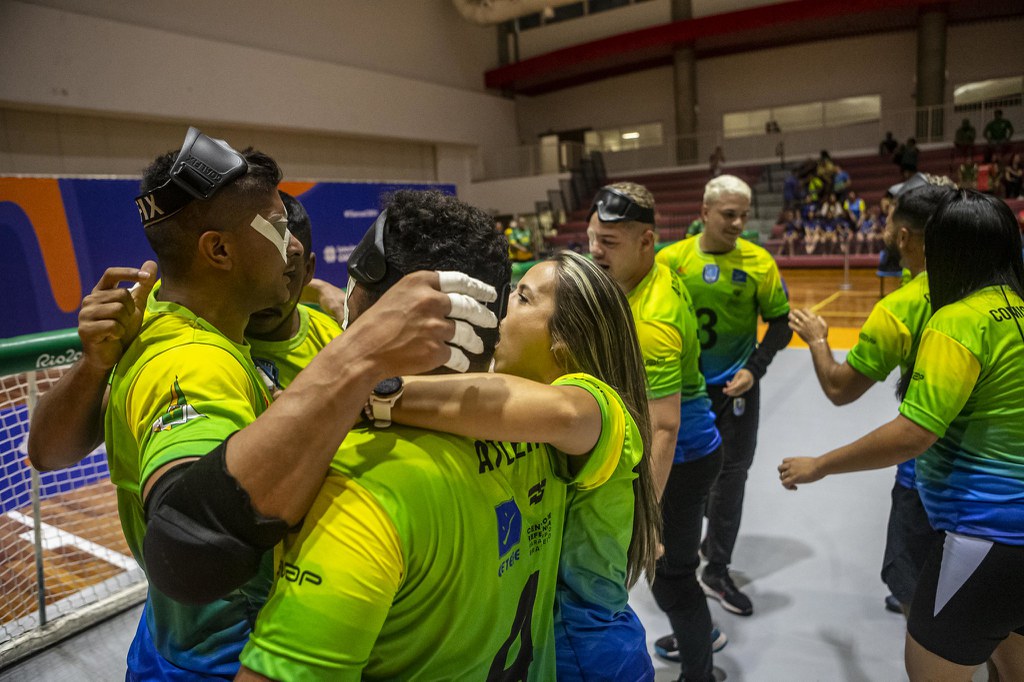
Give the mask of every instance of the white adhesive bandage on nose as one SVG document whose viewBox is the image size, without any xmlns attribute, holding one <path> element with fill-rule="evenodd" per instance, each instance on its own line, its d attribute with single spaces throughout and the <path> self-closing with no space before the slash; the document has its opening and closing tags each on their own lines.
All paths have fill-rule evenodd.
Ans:
<svg viewBox="0 0 1024 682">
<path fill-rule="evenodd" d="M 287 223 L 283 221 L 277 224 L 271 223 L 261 216 L 257 214 L 251 223 L 251 227 L 274 244 L 278 249 L 283 260 L 286 264 L 288 259 L 287 253 L 287 249 L 291 239 L 291 234 L 287 227 Z"/>
</svg>

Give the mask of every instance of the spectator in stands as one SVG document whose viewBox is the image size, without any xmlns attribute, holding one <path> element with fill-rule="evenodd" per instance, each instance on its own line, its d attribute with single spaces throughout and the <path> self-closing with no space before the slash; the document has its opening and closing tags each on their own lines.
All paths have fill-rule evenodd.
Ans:
<svg viewBox="0 0 1024 682">
<path fill-rule="evenodd" d="M 906 143 L 898 148 L 893 158 L 894 163 L 900 167 L 904 179 L 908 179 L 917 172 L 919 152 L 915 138 L 909 138 Z"/>
<path fill-rule="evenodd" d="M 976 187 L 978 191 L 990 194 L 994 192 L 994 184 L 992 175 L 995 170 L 995 164 L 992 151 L 991 149 L 986 148 L 983 157 L 982 163 L 977 165 L 976 180 Z"/>
<path fill-rule="evenodd" d="M 885 223 L 881 215 L 881 211 L 880 206 L 874 205 L 869 209 L 867 214 L 859 224 L 855 234 L 855 239 L 858 253 L 873 253 L 877 251 L 883 235 Z"/>
<path fill-rule="evenodd" d="M 1021 195 L 1022 183 L 1022 173 L 1024 173 L 1024 168 L 1022 168 L 1022 155 L 1016 152 L 1004 169 L 1003 174 L 1003 186 L 1006 199 L 1016 199 Z"/>
<path fill-rule="evenodd" d="M 866 217 L 866 205 L 863 199 L 858 196 L 856 190 L 850 188 L 846 194 L 846 198 L 843 203 L 843 208 L 852 227 L 859 228 Z"/>
<path fill-rule="evenodd" d="M 816 176 L 821 179 L 823 186 L 823 193 L 826 194 L 832 191 L 835 176 L 838 170 L 836 165 L 827 150 L 821 150 L 816 169 Z"/>
<path fill-rule="evenodd" d="M 849 188 L 851 179 L 849 173 L 837 164 L 836 167 L 836 172 L 833 181 L 833 191 L 838 196 L 843 196 Z"/>
<path fill-rule="evenodd" d="M 714 151 L 709 158 L 709 170 L 712 177 L 716 177 L 722 173 L 722 166 L 726 160 L 724 153 L 721 146 L 716 146 Z"/>
<path fill-rule="evenodd" d="M 798 175 L 797 169 L 792 169 L 783 182 L 783 208 L 796 209 L 802 200 L 804 191 L 803 184 Z"/>
<path fill-rule="evenodd" d="M 846 224 L 844 210 L 835 193 L 830 193 L 822 204 L 820 210 L 821 219 L 824 229 L 824 245 L 829 253 L 835 253 L 845 242 L 848 231 Z"/>
<path fill-rule="evenodd" d="M 974 150 L 974 144 L 976 136 L 976 131 L 969 118 L 964 118 L 960 126 L 956 131 L 954 137 L 954 145 L 960 158 L 966 162 L 973 158 Z"/>
<path fill-rule="evenodd" d="M 783 226 L 783 250 L 787 252 L 789 256 L 794 256 L 798 244 L 804 235 L 803 225 L 797 212 L 791 209 L 785 209 L 779 221 Z"/>
<path fill-rule="evenodd" d="M 806 204 L 803 214 L 804 240 L 804 244 L 805 250 L 808 255 L 814 254 L 820 244 L 825 241 L 825 232 L 823 222 L 818 214 L 816 204 Z"/>
<path fill-rule="evenodd" d="M 504 235 L 508 242 L 509 257 L 514 262 L 526 262 L 534 259 L 533 239 L 530 229 L 518 220 L 512 220 L 504 231 Z"/>
<path fill-rule="evenodd" d="M 983 133 L 988 145 L 988 148 L 999 153 L 1005 153 L 1009 148 L 1009 144 L 1014 132 L 1014 129 L 1011 122 L 1003 117 L 1003 113 L 1001 109 L 994 110 L 994 118 L 985 127 Z"/>
<path fill-rule="evenodd" d="M 884 157 L 892 157 L 899 145 L 897 141 L 895 140 L 891 131 L 887 131 L 885 134 L 885 138 L 879 143 L 879 156 Z"/>
</svg>

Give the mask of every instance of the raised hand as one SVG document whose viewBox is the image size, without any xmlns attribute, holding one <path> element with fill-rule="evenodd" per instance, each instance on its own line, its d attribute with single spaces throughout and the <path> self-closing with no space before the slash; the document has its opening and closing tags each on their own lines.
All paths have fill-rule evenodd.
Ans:
<svg viewBox="0 0 1024 682">
<path fill-rule="evenodd" d="M 146 261 L 140 268 L 120 267 L 108 268 L 94 288 L 83 300 L 79 316 L 78 332 L 83 348 L 83 361 L 98 369 L 107 370 L 116 364 L 127 347 L 138 333 L 146 306 L 146 301 L 156 281 L 157 266 L 154 261 Z M 118 287 L 122 282 L 135 282 L 131 288 Z"/>
</svg>

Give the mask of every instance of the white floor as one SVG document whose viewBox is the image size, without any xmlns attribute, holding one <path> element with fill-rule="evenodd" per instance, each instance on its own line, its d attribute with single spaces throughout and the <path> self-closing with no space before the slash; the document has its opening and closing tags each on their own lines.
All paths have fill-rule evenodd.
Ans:
<svg viewBox="0 0 1024 682">
<path fill-rule="evenodd" d="M 852 474 L 825 480 L 791 493 L 778 484 L 776 466 L 785 455 L 817 455 L 858 437 L 897 414 L 892 382 L 874 387 L 856 404 L 842 408 L 833 407 L 819 390 L 807 350 L 785 350 L 776 358 L 762 385 L 761 425 L 758 449 L 747 486 L 744 517 L 733 565 L 734 576 L 754 601 L 755 615 L 744 619 L 727 613 L 715 602 L 710 602 L 712 616 L 731 641 L 715 658 L 717 673 L 732 682 L 821 681 L 880 682 L 907 680 L 902 663 L 904 619 L 883 609 L 883 600 L 887 592 L 879 577 L 893 470 Z M 124 655 L 138 619 L 136 609 L 1 674 L 3 680 L 123 679 Z M 650 642 L 669 632 L 667 621 L 643 584 L 633 591 L 631 603 L 646 625 Z M 658 682 L 676 679 L 679 669 L 655 658 Z M 96 638 L 105 638 L 102 646 L 96 646 Z"/>
<path fill-rule="evenodd" d="M 792 349 L 779 354 L 762 382 L 762 404 L 758 446 L 747 484 L 743 521 L 732 568 L 736 581 L 753 600 L 755 612 L 751 617 L 738 617 L 724 611 L 717 602 L 709 602 L 713 618 L 729 638 L 729 645 L 715 657 L 715 664 L 731 682 L 773 680 L 883 681 L 907 679 L 902 665 L 904 618 L 884 610 L 885 585 L 879 579 L 893 470 L 844 475 L 788 492 L 779 485 L 776 467 L 784 456 L 821 454 L 858 437 L 897 415 L 892 383 L 875 386 L 855 404 L 837 409 L 822 394 L 813 372 L 808 351 Z M 644 623 L 651 642 L 670 631 L 646 586 L 637 586 L 630 601 Z M 679 668 L 655 658 L 658 681 L 675 679 Z"/>
</svg>

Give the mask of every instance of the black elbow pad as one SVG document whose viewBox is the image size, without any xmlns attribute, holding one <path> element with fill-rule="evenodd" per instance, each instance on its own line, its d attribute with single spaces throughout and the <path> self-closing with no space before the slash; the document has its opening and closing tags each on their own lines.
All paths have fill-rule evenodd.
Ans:
<svg viewBox="0 0 1024 682">
<path fill-rule="evenodd" d="M 262 517 L 253 508 L 248 494 L 227 471 L 225 461 L 226 441 L 198 460 L 175 467 L 156 483 L 146 501 L 147 528 L 143 544 L 143 554 L 147 575 L 152 585 L 168 596 L 183 603 L 202 604 L 211 602 L 242 586 L 258 572 L 263 555 L 286 535 L 289 527 L 284 520 Z"/>
</svg>

